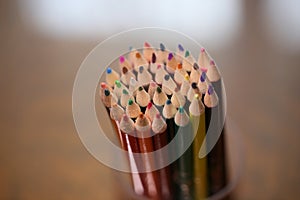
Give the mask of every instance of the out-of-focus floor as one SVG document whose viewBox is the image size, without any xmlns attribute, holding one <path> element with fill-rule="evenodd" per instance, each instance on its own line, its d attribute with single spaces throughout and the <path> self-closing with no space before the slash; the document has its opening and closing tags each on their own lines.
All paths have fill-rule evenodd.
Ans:
<svg viewBox="0 0 300 200">
<path fill-rule="evenodd" d="M 0 123 L 1 130 L 0 151 L 0 199 L 123 199 L 115 186 L 115 177 L 111 177 L 112 171 L 94 159 L 85 149 L 81 143 L 74 126 L 72 115 L 71 99 L 73 82 L 77 71 L 82 61 L 92 48 L 104 38 L 99 38 L 99 41 L 83 41 L 65 40 L 50 38 L 35 32 L 23 24 L 15 10 L 15 4 L 1 1 L 0 11 L 0 68 L 1 72 L 0 87 L 1 108 Z M 242 176 L 233 196 L 237 199 L 293 199 L 300 195 L 300 159 L 299 155 L 300 145 L 299 123 L 300 109 L 300 84 L 299 80 L 300 54 L 299 50 L 288 51 L 275 45 L 262 27 L 266 26 L 258 14 L 259 8 L 259 2 L 253 3 L 245 3 L 243 12 L 245 16 L 241 32 L 232 43 L 222 48 L 208 49 L 210 53 L 222 67 L 222 73 L 226 86 L 228 102 L 228 115 L 238 126 L 244 140 L 245 160 Z"/>
</svg>

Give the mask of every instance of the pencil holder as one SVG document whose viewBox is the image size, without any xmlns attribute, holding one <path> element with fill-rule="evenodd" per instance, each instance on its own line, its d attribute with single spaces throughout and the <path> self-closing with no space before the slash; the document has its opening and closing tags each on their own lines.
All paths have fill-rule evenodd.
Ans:
<svg viewBox="0 0 300 200">
<path fill-rule="evenodd" d="M 102 43 L 92 51 L 83 64 L 88 66 L 84 72 L 91 72 L 93 77 L 99 78 L 84 79 L 87 83 L 96 85 L 95 92 L 93 99 L 95 112 L 92 116 L 96 116 L 98 124 L 94 126 L 94 120 L 90 120 L 88 126 L 84 124 L 82 130 L 86 129 L 85 135 L 80 138 L 89 150 L 99 161 L 120 172 L 116 178 L 120 178 L 119 184 L 126 196 L 133 199 L 221 199 L 230 193 L 239 176 L 241 159 L 239 154 L 241 150 L 241 143 L 238 132 L 227 118 L 225 125 L 226 103 L 226 97 L 224 84 L 217 65 L 204 48 L 187 36 L 174 31 L 155 28 L 146 28 L 121 33 L 110 38 Z M 92 126 L 100 128 L 100 132 L 91 134 Z M 95 145 L 101 135 L 101 145 Z M 88 119 L 90 115 L 86 111 L 85 115 Z M 97 70 L 96 65 L 102 66 Z M 79 97 L 85 99 L 84 94 Z"/>
</svg>

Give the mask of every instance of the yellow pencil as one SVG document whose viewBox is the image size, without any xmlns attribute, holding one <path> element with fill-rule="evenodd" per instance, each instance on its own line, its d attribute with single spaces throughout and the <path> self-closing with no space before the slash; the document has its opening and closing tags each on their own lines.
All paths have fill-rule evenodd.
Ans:
<svg viewBox="0 0 300 200">
<path fill-rule="evenodd" d="M 200 159 L 198 156 L 201 146 L 205 137 L 205 108 L 201 100 L 201 96 L 199 94 L 195 94 L 194 98 L 191 103 L 189 109 L 190 113 L 190 117 L 194 132 L 195 136 L 195 138 L 193 144 L 193 149 L 194 155 L 193 153 L 194 167 L 194 185 L 195 183 L 194 192 L 195 198 L 193 199 L 203 199 L 207 197 L 207 162 L 206 157 Z"/>
</svg>

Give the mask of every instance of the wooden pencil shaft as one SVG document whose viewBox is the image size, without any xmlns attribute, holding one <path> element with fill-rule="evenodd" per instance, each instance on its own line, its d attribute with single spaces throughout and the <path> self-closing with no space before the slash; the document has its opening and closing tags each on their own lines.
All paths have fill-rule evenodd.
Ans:
<svg viewBox="0 0 300 200">
<path fill-rule="evenodd" d="M 217 142 L 214 147 L 208 155 L 207 158 L 208 166 L 210 170 L 211 173 L 208 174 L 209 184 L 209 195 L 215 194 L 216 193 L 226 186 L 227 182 L 226 157 L 225 136 L 224 137 L 225 131 L 225 127 L 223 127 L 222 130 L 221 134 Z M 222 126 L 225 113 L 224 108 L 224 102 L 222 90 L 222 83 L 221 79 L 216 82 L 212 82 L 213 85 L 215 90 L 219 98 L 219 103 L 216 109 L 217 109 L 218 115 L 217 122 L 215 122 L 218 126 Z"/>
<path fill-rule="evenodd" d="M 178 160 L 178 164 L 179 178 L 180 179 L 179 182 L 183 181 L 184 182 L 192 182 L 193 172 L 193 150 L 192 145 L 190 145 L 183 154 Z M 190 140 L 191 137 L 193 137 L 193 133 L 191 127 L 191 125 L 190 124 L 185 127 L 180 127 L 176 126 L 177 131 L 179 128 L 185 130 L 179 130 L 181 131 L 176 134 L 180 134 L 180 138 L 178 142 L 177 147 L 179 151 L 183 151 L 183 149 L 186 145 L 187 147 L 186 141 Z"/>
<path fill-rule="evenodd" d="M 199 116 L 192 116 L 191 114 L 191 121 L 193 125 L 194 131 L 197 133 L 193 142 L 193 148 L 194 156 L 193 154 L 194 164 L 194 191 L 195 199 L 203 199 L 207 197 L 207 162 L 206 157 L 201 159 L 198 156 L 201 146 L 205 137 L 205 132 L 206 134 L 205 127 L 205 113 L 204 113 Z"/>
<path fill-rule="evenodd" d="M 171 175 L 170 166 L 167 166 L 157 171 L 158 172 L 160 181 L 159 180 L 161 186 L 159 189 L 160 195 L 162 199 L 172 199 L 172 192 Z M 158 150 L 162 148 L 166 145 L 168 144 L 168 140 L 167 133 L 168 133 L 166 130 L 161 133 L 157 134 L 153 136 L 154 148 L 154 150 Z M 160 163 L 163 159 L 164 161 L 168 155 L 165 153 L 164 155 L 162 152 L 160 156 L 156 158 L 156 162 L 159 164 L 162 164 Z"/>
<path fill-rule="evenodd" d="M 159 194 L 159 190 L 160 186 L 159 187 L 158 172 L 156 171 L 150 171 L 152 172 L 148 172 L 142 173 L 142 174 L 144 178 L 143 181 L 146 191 L 148 197 L 154 198 L 158 198 Z M 141 137 L 137 137 L 140 153 L 148 153 L 154 151 L 154 146 L 152 137 L 143 137 L 145 135 L 150 135 L 149 133 L 151 130 L 149 126 L 149 129 L 142 132 L 137 130 L 137 136 L 141 136 Z M 154 166 L 155 162 L 153 157 L 151 157 L 148 155 L 144 155 L 142 160 L 141 161 L 144 167 L 145 168 L 149 167 Z M 143 119 L 147 116 L 142 115 Z M 136 123 L 138 122 L 137 120 Z"/>
<path fill-rule="evenodd" d="M 174 173 L 174 180 L 176 184 L 176 195 L 178 195 L 179 199 L 193 199 L 194 188 L 193 187 L 193 148 L 191 144 L 183 154 L 176 162 L 176 169 Z M 177 146 L 178 151 L 183 151 L 183 149 L 181 149 L 188 145 L 184 143 L 190 139 L 185 137 L 193 137 L 193 134 L 191 125 L 190 122 L 187 126 L 183 127 L 179 127 L 175 124 L 175 130 L 179 136 L 179 140 Z M 181 130 L 178 129 L 180 128 Z"/>
</svg>

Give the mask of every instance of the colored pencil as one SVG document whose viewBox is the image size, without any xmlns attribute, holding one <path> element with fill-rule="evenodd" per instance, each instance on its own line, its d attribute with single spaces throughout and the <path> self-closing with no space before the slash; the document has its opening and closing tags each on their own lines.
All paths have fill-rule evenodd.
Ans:
<svg viewBox="0 0 300 200">
<path fill-rule="evenodd" d="M 155 166 L 155 159 L 148 154 L 144 154 L 142 153 L 147 153 L 155 151 L 154 150 L 154 146 L 151 133 L 151 123 L 149 119 L 142 113 L 140 113 L 137 118 L 135 124 L 136 129 L 137 133 L 137 138 L 139 146 L 140 154 L 141 152 L 143 155 L 142 160 L 142 161 L 144 165 L 144 169 L 148 170 L 150 172 L 141 173 L 146 176 L 145 180 L 146 182 L 146 186 L 145 184 L 146 191 L 149 197 L 154 198 L 158 198 L 159 194 L 159 189 L 160 187 L 158 179 L 158 173 L 157 171 L 153 171 L 151 172 L 150 170 L 154 168 Z"/>
<path fill-rule="evenodd" d="M 175 182 L 177 187 L 177 194 L 180 199 L 192 199 L 194 190 L 193 179 L 193 150 L 192 145 L 187 143 L 187 141 L 192 140 L 193 133 L 189 117 L 183 107 L 180 107 L 175 115 L 174 119 L 176 126 L 176 133 L 180 139 L 178 140 L 177 147 L 178 151 L 185 152 L 179 158 L 177 162 L 177 169 L 174 173 Z M 187 149 L 184 148 L 187 147 Z"/>
<path fill-rule="evenodd" d="M 193 152 L 194 172 L 194 176 L 195 191 L 194 189 L 195 195 L 195 199 L 204 199 L 207 195 L 207 162 L 206 157 L 200 159 L 199 157 L 198 157 L 201 146 L 202 145 L 206 134 L 205 125 L 205 107 L 202 102 L 200 96 L 196 93 L 195 96 L 190 105 L 189 109 L 191 121 L 193 127 L 194 135 L 195 133 L 195 138 L 193 142 Z"/>
<path fill-rule="evenodd" d="M 215 65 L 214 61 L 211 61 L 207 71 L 207 75 L 211 82 L 218 97 L 219 101 L 217 106 L 218 116 L 217 122 L 213 122 L 220 126 L 222 131 L 220 136 L 217 142 L 214 147 L 209 154 L 209 158 L 208 163 L 211 168 L 211 173 L 209 177 L 210 187 L 209 195 L 216 193 L 226 186 L 228 180 L 227 176 L 226 165 L 225 141 L 225 132 L 226 130 L 224 126 L 223 128 L 225 116 L 225 110 L 224 101 L 222 80 L 219 72 L 216 65 Z"/>
</svg>

